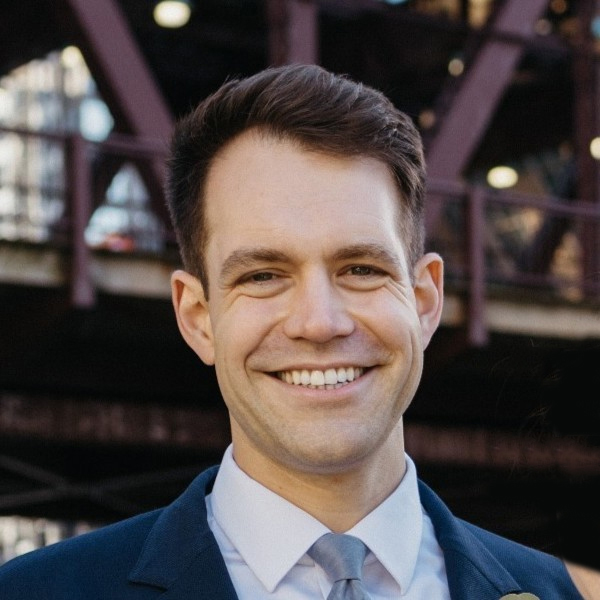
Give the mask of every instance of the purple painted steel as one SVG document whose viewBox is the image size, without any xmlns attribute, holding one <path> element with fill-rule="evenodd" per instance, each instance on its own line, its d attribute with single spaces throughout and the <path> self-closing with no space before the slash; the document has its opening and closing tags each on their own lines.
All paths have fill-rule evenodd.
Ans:
<svg viewBox="0 0 600 600">
<path fill-rule="evenodd" d="M 269 47 L 269 54 L 268 58 L 270 66 L 280 66 L 287 63 L 287 4 L 286 0 L 265 0 L 265 14 L 268 25 Z"/>
<path fill-rule="evenodd" d="M 289 42 L 288 49 L 288 62 L 292 63 L 313 64 L 318 63 L 318 8 L 315 1 L 311 0 L 288 0 L 288 7 L 289 14 L 288 35 Z"/>
<path fill-rule="evenodd" d="M 102 88 L 110 107 L 124 126 L 125 132 L 135 134 L 139 136 L 167 140 L 172 132 L 173 118 L 119 6 L 114 0 L 63 0 L 69 11 L 81 37 L 82 51 L 89 62 L 96 80 Z"/>
<path fill-rule="evenodd" d="M 45 440 L 60 440 L 71 443 L 90 442 L 101 444 L 120 444 L 125 446 L 142 445 L 166 447 L 193 448 L 210 452 L 222 453 L 231 440 L 228 417 L 224 407 L 216 409 L 189 408 L 152 404 L 143 404 L 71 397 L 63 394 L 59 397 L 12 394 L 0 394 L 0 435 Z"/>
<path fill-rule="evenodd" d="M 103 445 L 117 444 L 123 447 L 141 446 L 177 449 L 195 449 L 221 455 L 231 440 L 226 410 L 222 409 L 183 408 L 77 398 L 16 395 L 0 396 L 0 434 L 17 439 L 51 440 L 72 443 L 88 442 Z M 439 425 L 410 422 L 405 427 L 406 445 L 413 458 L 424 464 L 447 464 L 514 469 L 525 468 L 530 470 L 594 475 L 600 474 L 600 448 L 592 446 L 578 436 L 552 436 L 548 440 L 493 428 Z M 28 497 L 37 502 L 53 499 L 52 487 L 68 483 L 64 477 L 0 454 L 0 467 L 51 487 L 40 491 L 41 497 L 29 491 L 19 495 L 0 494 L 0 508 L 5 509 L 17 501 L 28 504 Z M 167 473 L 123 476 L 102 485 L 114 492 L 161 477 L 168 477 Z M 173 469 L 172 476 L 187 475 L 187 467 Z"/>
<path fill-rule="evenodd" d="M 316 0 L 268 0 L 265 4 L 266 15 L 269 25 L 269 64 L 274 65 L 279 65 L 295 63 L 310 64 L 318 64 L 319 60 L 318 51 L 318 8 Z"/>
<path fill-rule="evenodd" d="M 516 42 L 510 44 L 506 39 L 500 40 L 491 36 L 483 46 L 472 65 L 468 65 L 461 88 L 454 100 L 451 110 L 445 117 L 428 150 L 428 170 L 432 177 L 457 178 L 467 164 L 483 135 L 503 92 L 509 84 L 518 61 L 523 54 L 523 45 Z M 495 32 L 509 35 L 522 36 L 533 35 L 533 27 L 548 4 L 547 0 L 531 0 L 527 2 L 520 0 L 508 0 L 497 15 L 493 28 Z"/>
<path fill-rule="evenodd" d="M 469 283 L 468 310 L 469 315 L 467 324 L 468 332 L 468 339 L 471 345 L 479 347 L 487 345 L 489 337 L 485 321 L 485 294 L 486 284 L 485 279 L 486 275 L 485 262 L 485 241 L 484 237 L 485 225 L 485 191 L 480 187 L 475 187 L 468 198 L 467 239 L 467 259 L 470 278 Z"/>
<path fill-rule="evenodd" d="M 547 7 L 548 0 L 506 0 L 495 17 L 492 33 L 502 34 L 501 39 L 492 35 L 484 44 L 472 64 L 467 67 L 461 87 L 454 99 L 450 111 L 443 118 L 436 134 L 429 144 L 427 154 L 429 176 L 450 179 L 459 177 L 467 165 L 483 136 L 504 91 L 509 84 L 516 66 L 523 53 L 524 40 L 533 36 L 534 25 Z M 427 231 L 433 234 L 441 213 L 439 203 L 430 203 L 427 214 Z"/>
<path fill-rule="evenodd" d="M 576 436 L 554 436 L 526 435 L 522 432 L 511 432 L 498 429 L 482 427 L 438 426 L 421 423 L 407 423 L 405 427 L 405 439 L 407 451 L 420 464 L 438 464 L 491 468 L 500 468 L 512 470 L 526 469 L 532 472 L 568 473 L 574 476 L 600 473 L 600 448 L 594 445 L 590 445 Z"/>
<path fill-rule="evenodd" d="M 590 141 L 600 132 L 600 111 L 598 107 L 598 94 L 600 87 L 600 68 L 597 63 L 595 47 L 596 41 L 592 33 L 592 21 L 600 11 L 600 0 L 580 0 L 577 6 L 578 15 L 581 23 L 576 34 L 576 41 L 579 52 L 575 53 L 573 61 L 573 78 L 576 83 L 574 87 L 575 101 L 574 105 L 575 141 L 575 152 L 577 168 L 577 197 L 595 204 L 600 203 L 600 168 L 597 160 L 593 158 L 589 150 Z M 598 278 L 600 271 L 600 223 L 592 220 L 583 222 L 578 231 L 583 252 L 582 261 L 582 274 L 583 284 Z"/>
<path fill-rule="evenodd" d="M 124 14 L 115 0 L 62 0 L 68 12 L 68 20 L 74 28 L 78 42 L 95 80 L 115 119 L 116 130 L 121 133 L 129 133 L 141 138 L 155 141 L 168 146 L 174 123 L 173 116 L 131 31 Z M 153 199 L 153 208 L 166 224 L 170 221 L 162 195 L 166 173 L 163 158 L 150 161 L 141 161 L 137 163 Z"/>
<path fill-rule="evenodd" d="M 74 135 L 69 139 L 68 166 L 66 173 L 70 187 L 72 223 L 72 263 L 70 284 L 71 288 L 71 303 L 78 308 L 90 308 L 95 304 L 96 298 L 95 291 L 91 276 L 90 264 L 91 260 L 91 251 L 85 240 L 84 233 L 92 213 L 91 179 L 90 164 L 86 156 L 87 144 L 80 135 Z"/>
</svg>

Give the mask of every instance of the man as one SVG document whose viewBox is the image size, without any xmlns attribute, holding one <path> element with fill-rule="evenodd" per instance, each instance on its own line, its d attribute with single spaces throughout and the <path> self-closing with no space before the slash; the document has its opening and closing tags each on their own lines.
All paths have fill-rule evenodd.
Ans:
<svg viewBox="0 0 600 600">
<path fill-rule="evenodd" d="M 443 301 L 443 264 L 438 254 L 424 253 L 423 210 L 425 172 L 420 138 L 410 119 L 376 91 L 314 66 L 293 66 L 267 70 L 245 80 L 230 81 L 179 123 L 173 139 L 168 198 L 185 268 L 172 275 L 172 294 L 178 325 L 185 340 L 204 362 L 214 366 L 230 416 L 232 441 L 220 467 L 202 473 L 172 505 L 20 557 L 0 569 L 0 589 L 5 600 L 70 599 L 232 599 L 403 598 L 407 600 L 510 599 L 574 600 L 582 598 L 561 560 L 519 545 L 457 520 L 431 490 L 417 480 L 415 465 L 404 452 L 402 418 L 420 382 L 424 350 L 438 325 Z M 343 545 L 361 564 L 350 574 L 332 575 L 329 563 L 343 560 L 325 557 L 322 541 Z M 582 591 L 595 583 L 590 573 L 570 567 Z"/>
</svg>

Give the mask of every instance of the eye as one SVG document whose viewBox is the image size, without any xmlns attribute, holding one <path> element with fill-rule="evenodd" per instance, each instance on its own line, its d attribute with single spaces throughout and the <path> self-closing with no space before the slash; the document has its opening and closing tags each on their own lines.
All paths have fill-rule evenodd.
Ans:
<svg viewBox="0 0 600 600">
<path fill-rule="evenodd" d="M 240 292 L 247 296 L 258 298 L 266 298 L 280 293 L 286 289 L 289 280 L 284 274 L 271 271 L 255 271 L 244 275 L 237 279 L 235 286 Z"/>
<path fill-rule="evenodd" d="M 354 265 L 346 271 L 351 275 L 363 277 L 370 276 L 379 275 L 383 274 L 381 270 L 367 265 Z"/>
<path fill-rule="evenodd" d="M 268 272 L 257 272 L 259 273 L 254 273 L 244 278 L 243 281 L 247 282 L 258 283 L 267 282 L 277 278 L 277 277 L 274 273 Z"/>
<path fill-rule="evenodd" d="M 377 289 L 383 285 L 389 278 L 388 272 L 377 267 L 368 264 L 358 265 L 354 264 L 347 267 L 341 272 L 341 276 L 339 280 L 341 284 L 349 289 L 364 291 Z"/>
</svg>

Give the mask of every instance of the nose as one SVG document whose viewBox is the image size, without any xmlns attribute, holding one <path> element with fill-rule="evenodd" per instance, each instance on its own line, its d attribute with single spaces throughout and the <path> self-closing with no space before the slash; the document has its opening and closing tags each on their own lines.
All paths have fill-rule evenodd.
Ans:
<svg viewBox="0 0 600 600">
<path fill-rule="evenodd" d="M 289 338 L 296 339 L 301 338 L 318 343 L 323 343 L 339 336 L 349 336 L 355 328 L 354 320 L 348 310 L 347 301 L 342 293 L 335 285 L 326 274 L 315 274 L 299 282 L 290 298 L 290 303 L 284 325 L 284 332 Z"/>
</svg>

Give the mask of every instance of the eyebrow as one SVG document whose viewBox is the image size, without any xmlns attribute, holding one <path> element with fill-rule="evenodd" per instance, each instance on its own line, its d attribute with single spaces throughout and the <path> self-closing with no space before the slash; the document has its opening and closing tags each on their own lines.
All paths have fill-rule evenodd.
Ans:
<svg viewBox="0 0 600 600">
<path fill-rule="evenodd" d="M 222 265 L 219 278 L 221 282 L 228 280 L 234 274 L 240 270 L 248 268 L 260 263 L 272 263 L 289 261 L 289 257 L 283 252 L 267 248 L 257 247 L 242 247 L 232 252 L 225 260 Z"/>
<path fill-rule="evenodd" d="M 382 262 L 393 265 L 400 268 L 402 264 L 401 258 L 395 253 L 390 252 L 388 248 L 378 243 L 370 242 L 358 243 L 343 247 L 334 253 L 333 259 L 337 261 L 360 259 L 370 259 L 378 262 Z"/>
<path fill-rule="evenodd" d="M 221 268 L 219 279 L 224 282 L 241 270 L 250 268 L 260 263 L 283 263 L 290 262 L 291 258 L 285 252 L 263 247 L 242 247 L 232 252 L 225 260 Z M 343 247 L 334 252 L 332 256 L 333 261 L 343 261 L 359 259 L 367 259 L 393 265 L 398 268 L 402 268 L 402 261 L 400 257 L 381 244 L 370 242 L 353 244 Z"/>
</svg>

